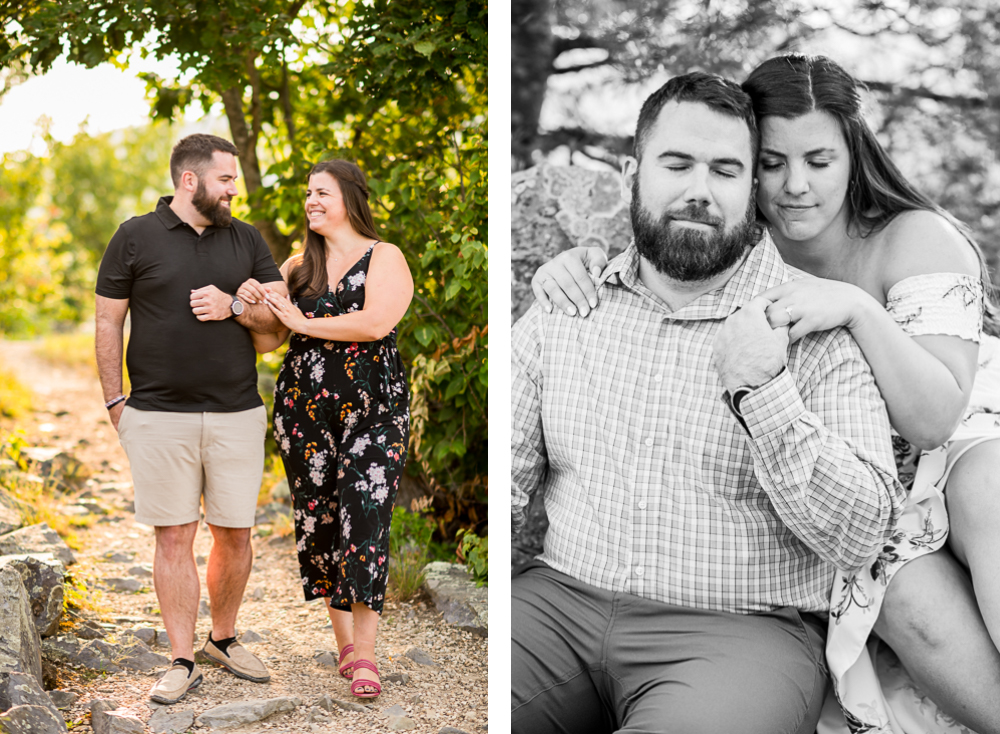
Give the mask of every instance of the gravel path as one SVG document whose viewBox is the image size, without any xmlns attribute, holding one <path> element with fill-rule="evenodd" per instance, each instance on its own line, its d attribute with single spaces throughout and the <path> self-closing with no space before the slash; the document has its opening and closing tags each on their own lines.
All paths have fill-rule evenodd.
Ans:
<svg viewBox="0 0 1000 734">
<path fill-rule="evenodd" d="M 471 733 L 487 729 L 487 640 L 447 625 L 426 598 L 412 603 L 386 602 L 375 653 L 383 677 L 383 695 L 361 712 L 335 709 L 332 713 L 314 706 L 322 696 L 353 702 L 348 681 L 313 659 L 320 652 L 337 650 L 323 604 L 303 602 L 292 539 L 254 539 L 254 565 L 237 625 L 241 633 L 251 630 L 263 639 L 245 646 L 266 661 L 273 677 L 268 685 L 239 680 L 221 668 L 205 664 L 205 684 L 171 709 L 191 709 L 196 717 L 215 706 L 254 699 L 297 697 L 303 703 L 295 709 L 255 723 L 222 730 L 236 734 L 252 732 L 381 732 L 399 730 L 436 734 L 445 726 Z M 90 488 L 112 512 L 80 533 L 79 564 L 70 570 L 84 578 L 127 577 L 134 566 L 153 562 L 153 530 L 133 522 L 130 510 L 132 491 L 127 460 L 105 415 L 98 380 L 86 370 L 55 366 L 33 356 L 31 343 L 0 341 L 0 359 L 35 393 L 34 412 L 17 422 L 31 445 L 56 447 L 71 452 L 95 472 Z M 89 702 L 98 698 L 112 698 L 145 723 L 157 707 L 146 699 L 148 690 L 162 672 L 105 674 L 83 673 L 66 668 L 58 671 L 61 686 L 81 694 L 76 704 L 63 712 L 73 732 L 90 732 Z M 151 578 L 141 578 L 144 590 L 133 593 L 103 592 L 103 603 L 110 611 L 105 615 L 87 614 L 88 618 L 123 629 L 131 627 L 163 627 Z M 195 548 L 205 600 L 203 559 L 210 552 L 211 538 L 204 526 L 199 532 Z M 437 665 L 420 665 L 404 655 L 413 646 L 422 649 Z M 210 630 L 209 616 L 199 616 L 197 631 L 199 648 Z M 116 564 L 102 559 L 115 550 L 130 559 Z M 390 683 L 386 677 L 396 672 L 404 682 Z M 14 426 L 7 420 L 0 428 L 10 429 Z M 195 724 L 191 731 L 207 731 Z"/>
</svg>

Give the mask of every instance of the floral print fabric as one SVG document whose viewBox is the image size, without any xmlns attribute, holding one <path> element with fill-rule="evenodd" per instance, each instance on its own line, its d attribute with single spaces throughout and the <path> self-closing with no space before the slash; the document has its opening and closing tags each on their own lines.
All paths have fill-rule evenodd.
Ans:
<svg viewBox="0 0 1000 734">
<path fill-rule="evenodd" d="M 361 602 L 381 614 L 388 577 L 389 531 L 392 511 L 406 457 L 409 433 L 409 392 L 394 330 L 380 341 L 359 343 L 327 341 L 294 333 L 275 387 L 274 434 L 285 467 L 293 503 L 298 556 L 305 599 L 328 597 L 331 607 L 349 611 L 352 603 Z M 328 318 L 363 309 L 366 277 L 374 244 L 335 287 L 319 298 L 292 297 L 307 318 Z"/>
<path fill-rule="evenodd" d="M 886 590 L 895 573 L 908 561 L 941 548 L 948 537 L 948 522 L 943 495 L 951 466 L 954 462 L 955 441 L 1000 436 L 994 421 L 983 421 L 984 416 L 970 411 L 951 441 L 943 447 L 922 452 L 893 431 L 893 446 L 900 481 L 908 492 L 907 504 L 891 538 L 868 569 L 854 574 L 837 573 L 832 592 L 826 660 L 835 683 L 834 690 L 844 716 L 834 716 L 829 706 L 818 728 L 819 734 L 846 733 L 909 734 L 926 730 L 903 722 L 920 720 L 915 708 L 930 710 L 940 733 L 966 731 L 939 711 L 934 703 L 918 691 L 905 674 L 896 676 L 890 686 L 887 670 L 900 668 L 891 650 L 869 637 L 879 613 Z M 973 276 L 954 273 L 933 273 L 905 278 L 888 292 L 886 310 L 903 330 L 911 336 L 945 334 L 980 342 L 984 299 L 982 284 Z M 984 363 L 982 350 L 975 386 L 993 384 L 997 370 Z M 895 662 L 887 666 L 888 657 Z"/>
</svg>

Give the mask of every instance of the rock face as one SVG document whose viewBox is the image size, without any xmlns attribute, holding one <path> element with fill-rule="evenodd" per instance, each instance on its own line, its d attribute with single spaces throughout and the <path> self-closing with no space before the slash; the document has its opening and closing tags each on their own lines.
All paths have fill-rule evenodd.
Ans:
<svg viewBox="0 0 1000 734">
<path fill-rule="evenodd" d="M 432 562 L 425 567 L 425 581 L 424 586 L 430 595 L 438 611 L 442 613 L 445 621 L 484 637 L 488 635 L 488 591 L 485 587 L 477 588 L 461 564 L 442 562 Z"/>
<path fill-rule="evenodd" d="M 21 576 L 16 569 L 8 566 L 0 569 L 0 672 L 19 672 L 31 674 L 41 683 L 42 671 L 39 637 L 30 610 L 30 603 Z"/>
<path fill-rule="evenodd" d="M 530 280 L 537 267 L 562 251 L 577 246 L 600 246 L 612 257 L 625 249 L 631 238 L 631 227 L 628 206 L 621 197 L 620 178 L 617 173 L 593 171 L 577 167 L 560 167 L 541 165 L 511 174 L 512 196 L 511 215 L 512 253 L 512 321 L 516 321 L 527 309 L 533 300 L 530 288 Z"/>
<path fill-rule="evenodd" d="M 173 707 L 164 707 L 156 710 L 146 724 L 155 734 L 176 734 L 187 731 L 192 727 L 194 720 L 194 709 L 177 709 Z"/>
<path fill-rule="evenodd" d="M 299 698 L 279 697 L 279 698 L 251 700 L 228 704 L 210 709 L 201 714 L 197 719 L 198 726 L 213 728 L 227 728 L 239 726 L 259 721 L 275 714 L 290 711 L 302 704 Z"/>
<path fill-rule="evenodd" d="M 47 657 L 78 666 L 110 673 L 120 672 L 123 668 L 132 670 L 147 671 L 169 664 L 170 659 L 151 651 L 142 640 L 130 636 L 126 644 L 112 644 L 100 639 L 92 640 L 83 645 L 79 639 L 70 636 L 48 639 L 43 644 Z"/>
<path fill-rule="evenodd" d="M 578 246 L 599 246 L 607 252 L 609 259 L 623 251 L 630 242 L 632 235 L 629 207 L 621 197 L 620 177 L 617 173 L 593 171 L 577 167 L 560 167 L 542 165 L 511 174 L 512 193 L 512 322 L 520 318 L 534 300 L 530 285 L 531 277 L 539 266 L 564 250 Z M 528 506 L 526 526 L 512 542 L 512 568 L 520 565 L 541 552 L 548 525 L 542 492 L 536 492 Z"/>
<path fill-rule="evenodd" d="M 63 612 L 63 605 L 65 570 L 63 564 L 51 553 L 0 556 L 0 567 L 8 566 L 14 569 L 21 575 L 29 600 L 32 615 L 36 629 L 41 637 L 46 637 L 56 634 Z"/>
<path fill-rule="evenodd" d="M 32 675 L 20 672 L 6 672 L 0 674 L 0 710 L 6 710 L 18 706 L 38 706 L 48 708 L 61 723 L 62 718 L 56 706 L 43 689 L 41 683 Z M 67 730 L 64 723 L 61 731 Z"/>
<path fill-rule="evenodd" d="M 0 536 L 0 555 L 5 555 L 31 553 L 53 553 L 66 567 L 76 562 L 72 551 L 59 536 L 56 532 L 45 523 L 40 523 L 22 528 L 6 535 Z"/>
<path fill-rule="evenodd" d="M 52 712 L 49 708 L 42 706 L 22 705 L 15 707 L 0 715 L 0 730 L 6 734 L 60 734 L 67 731 L 66 725 L 61 716 Z"/>
</svg>

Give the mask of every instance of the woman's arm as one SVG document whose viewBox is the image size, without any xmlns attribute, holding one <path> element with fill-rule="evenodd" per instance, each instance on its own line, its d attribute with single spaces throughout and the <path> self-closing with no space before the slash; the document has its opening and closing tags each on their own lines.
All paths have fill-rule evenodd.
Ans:
<svg viewBox="0 0 1000 734">
<path fill-rule="evenodd" d="M 383 242 L 375 246 L 365 284 L 365 304 L 363 310 L 328 318 L 309 319 L 287 299 L 268 291 L 265 300 L 285 326 L 292 331 L 324 340 L 354 342 L 375 341 L 389 334 L 406 313 L 413 294 L 413 280 L 404 256 L 395 245 Z"/>
<path fill-rule="evenodd" d="M 301 260 L 300 256 L 292 256 L 281 266 L 280 271 L 284 281 L 279 283 L 281 287 L 276 287 L 274 283 L 262 284 L 252 278 L 244 282 L 237 290 L 237 296 L 246 303 L 253 304 L 266 304 L 266 297 L 269 292 L 282 297 L 287 294 L 287 283 L 290 269 Z M 250 332 L 255 350 L 262 354 L 276 350 L 286 341 L 291 332 L 282 324 L 277 332 L 267 333 L 261 333 L 251 330 Z"/>
<path fill-rule="evenodd" d="M 912 337 L 905 333 L 879 301 L 853 284 L 807 277 L 772 288 L 762 295 L 773 301 L 767 312 L 773 326 L 792 324 L 789 335 L 793 341 L 810 332 L 842 326 L 848 327 L 869 362 L 886 405 L 893 428 L 905 439 L 919 448 L 928 449 L 941 445 L 953 434 L 964 414 L 973 387 L 979 344 L 956 336 L 932 335 Z M 910 212 L 886 234 L 881 268 L 884 294 L 899 280 L 915 275 L 944 272 L 978 276 L 979 269 L 975 254 L 959 233 L 938 216 L 928 212 Z"/>
</svg>

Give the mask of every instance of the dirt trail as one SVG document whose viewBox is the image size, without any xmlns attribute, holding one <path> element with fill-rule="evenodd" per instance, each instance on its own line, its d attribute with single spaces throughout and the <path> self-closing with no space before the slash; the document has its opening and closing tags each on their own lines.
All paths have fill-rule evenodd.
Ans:
<svg viewBox="0 0 1000 734">
<path fill-rule="evenodd" d="M 290 696 L 303 700 L 298 709 L 252 724 L 220 730 L 237 734 L 256 732 L 299 734 L 303 732 L 385 732 L 402 721 L 386 715 L 402 713 L 414 722 L 417 734 L 436 734 L 446 725 L 471 733 L 487 730 L 487 641 L 445 624 L 429 602 L 404 603 L 386 602 L 375 653 L 383 678 L 383 694 L 363 713 L 337 709 L 332 713 L 310 709 L 321 695 L 352 702 L 348 681 L 312 659 L 320 652 L 337 650 L 323 605 L 303 602 L 292 539 L 254 539 L 254 566 L 237 624 L 239 632 L 255 631 L 264 641 L 246 646 L 265 661 L 273 675 L 270 684 L 258 684 L 239 680 L 221 668 L 204 664 L 205 684 L 173 709 L 192 709 L 196 717 L 211 708 L 233 702 Z M 129 576 L 129 568 L 153 562 L 153 529 L 134 522 L 131 514 L 132 490 L 127 460 L 107 417 L 98 380 L 90 371 L 54 365 L 33 355 L 34 343 L 0 341 L 0 361 L 34 392 L 33 411 L 17 422 L 30 445 L 55 447 L 70 452 L 87 465 L 94 475 L 89 488 L 110 514 L 80 533 L 78 574 L 95 579 Z M 65 686 L 81 694 L 77 702 L 64 713 L 74 732 L 90 732 L 88 705 L 94 698 L 112 698 L 146 722 L 157 705 L 148 703 L 147 691 L 162 672 L 161 668 L 149 674 L 129 672 L 83 676 L 65 671 Z M 97 620 L 120 627 L 163 627 L 151 578 L 140 578 L 145 587 L 138 593 L 103 592 L 103 602 L 110 612 Z M 204 558 L 209 554 L 212 539 L 203 525 L 196 542 L 203 599 L 207 599 Z M 413 645 L 428 653 L 438 667 L 421 666 L 403 655 Z M 198 616 L 196 649 L 201 647 L 210 629 L 209 616 Z M 121 552 L 131 560 L 116 564 L 102 559 L 105 553 Z M 407 683 L 388 683 L 385 677 L 392 673 L 406 673 Z M 0 428 L 13 428 L 8 420 Z M 330 721 L 316 720 L 320 714 Z"/>
</svg>

